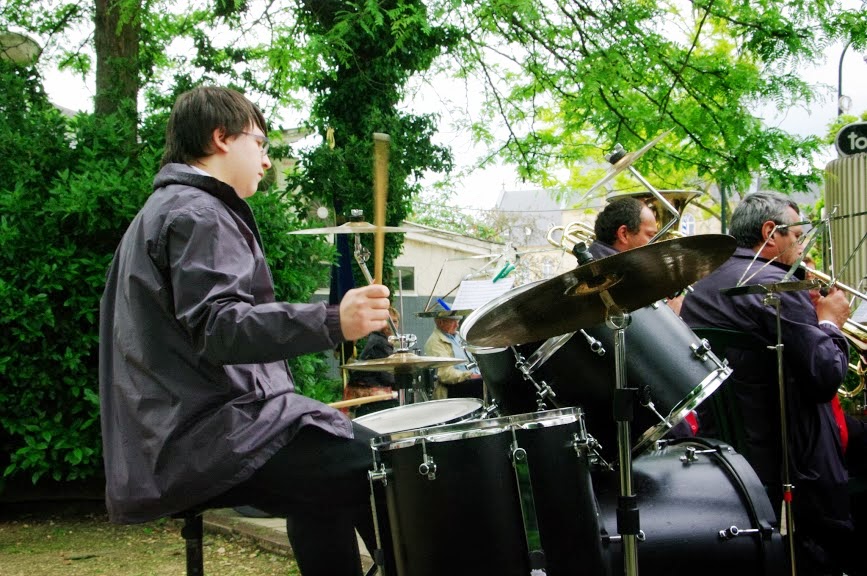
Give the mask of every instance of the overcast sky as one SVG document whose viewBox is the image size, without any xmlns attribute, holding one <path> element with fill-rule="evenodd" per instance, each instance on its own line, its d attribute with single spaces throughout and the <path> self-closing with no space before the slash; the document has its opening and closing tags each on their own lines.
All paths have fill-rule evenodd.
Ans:
<svg viewBox="0 0 867 576">
<path fill-rule="evenodd" d="M 760 112 L 767 123 L 799 135 L 824 135 L 828 125 L 837 116 L 838 67 L 844 44 L 835 44 L 827 49 L 824 63 L 804 70 L 803 77 L 818 88 L 820 98 L 810 109 L 796 108 L 785 110 L 768 109 Z M 488 209 L 493 208 L 501 190 L 518 190 L 531 187 L 519 181 L 514 170 L 504 166 L 475 171 L 456 186 L 459 191 L 457 200 L 460 207 Z M 437 135 L 438 142 L 452 147 L 459 168 L 468 166 L 484 154 L 484 150 L 472 144 L 467 133 L 450 131 L 448 116 L 454 112 L 443 100 L 442 83 L 437 83 L 441 92 L 431 87 L 424 89 L 417 95 L 412 107 L 421 112 L 438 112 L 443 118 L 441 132 Z M 87 85 L 71 73 L 45 72 L 45 87 L 53 102 L 59 105 L 76 110 L 91 110 L 94 88 L 92 81 Z M 850 47 L 842 60 L 842 92 L 853 100 L 850 113 L 858 115 L 867 109 L 867 63 L 862 55 Z M 821 162 L 825 163 L 836 157 L 835 151 L 831 148 Z M 456 95 L 450 86 L 445 92 L 452 98 Z M 641 172 L 641 167 L 637 163 L 636 168 Z"/>
</svg>

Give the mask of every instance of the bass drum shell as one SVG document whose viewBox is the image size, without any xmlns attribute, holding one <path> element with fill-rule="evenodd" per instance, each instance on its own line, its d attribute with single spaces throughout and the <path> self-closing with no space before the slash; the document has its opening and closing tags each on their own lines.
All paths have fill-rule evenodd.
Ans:
<svg viewBox="0 0 867 576">
<path fill-rule="evenodd" d="M 642 576 L 661 576 L 694 571 L 702 576 L 780 576 L 790 573 L 784 541 L 776 527 L 775 513 L 762 484 L 745 459 L 728 446 L 717 441 L 696 438 L 669 442 L 664 448 L 647 452 L 633 461 L 633 487 L 637 497 L 641 529 L 646 537 L 637 544 L 639 572 Z M 619 483 L 617 474 L 596 472 L 594 476 L 594 488 L 602 510 L 601 527 L 609 536 L 617 534 L 616 514 Z M 612 574 L 623 574 L 623 552 L 619 542 L 610 541 L 605 544 Z M 720 532 L 732 526 L 742 530 L 761 528 L 766 534 L 742 534 L 728 539 L 720 537 Z M 711 449 L 714 453 L 696 453 L 694 461 L 684 460 L 690 447 L 699 452 Z"/>
<path fill-rule="evenodd" d="M 522 504 L 532 495 L 539 528 L 530 531 L 532 540 L 541 542 L 548 576 L 571 576 L 578 573 L 601 574 L 605 567 L 599 535 L 598 510 L 594 499 L 588 459 L 575 445 L 585 437 L 580 409 L 570 408 L 442 426 L 377 437 L 371 442 L 376 457 L 375 468 L 388 471 L 384 485 L 397 576 L 440 576 L 446 574 L 488 574 L 500 576 L 527 576 L 531 571 L 530 550 L 522 516 Z M 514 443 L 525 451 L 531 490 L 520 491 L 511 458 Z M 423 462 L 435 467 L 433 477 L 419 471 Z"/>
</svg>

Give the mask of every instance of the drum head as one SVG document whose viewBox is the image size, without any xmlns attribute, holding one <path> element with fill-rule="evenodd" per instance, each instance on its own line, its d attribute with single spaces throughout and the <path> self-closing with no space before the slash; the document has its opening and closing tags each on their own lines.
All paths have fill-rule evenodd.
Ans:
<svg viewBox="0 0 867 576">
<path fill-rule="evenodd" d="M 358 417 L 353 421 L 381 434 L 389 434 L 397 432 L 454 423 L 477 417 L 481 414 L 483 407 L 481 400 L 466 398 L 455 398 L 410 404 L 380 411 Z"/>
</svg>

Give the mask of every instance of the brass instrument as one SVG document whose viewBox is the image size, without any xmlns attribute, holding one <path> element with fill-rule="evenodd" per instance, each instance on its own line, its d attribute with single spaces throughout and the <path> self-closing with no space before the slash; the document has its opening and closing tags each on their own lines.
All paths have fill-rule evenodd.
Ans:
<svg viewBox="0 0 867 576">
<path fill-rule="evenodd" d="M 849 370 L 859 377 L 859 383 L 853 390 L 849 390 L 842 386 L 838 389 L 838 395 L 845 398 L 853 398 L 860 394 L 864 389 L 867 382 L 867 326 L 848 318 L 843 325 L 841 330 L 847 339 L 859 352 L 859 360 L 857 364 L 849 364 Z M 863 300 L 867 301 L 867 295 L 837 280 L 832 280 L 830 275 L 814 269 L 805 267 L 808 274 L 818 279 L 827 286 L 833 286 Z"/>
<path fill-rule="evenodd" d="M 582 242 L 588 245 L 595 240 L 595 232 L 593 226 L 580 221 L 574 221 L 562 226 L 555 226 L 548 230 L 546 240 L 554 247 L 570 252 L 576 243 Z M 659 229 L 665 227 L 670 221 L 673 216 L 666 210 L 660 207 L 655 196 L 649 192 L 642 191 L 633 193 L 618 193 L 607 197 L 608 202 L 627 196 L 633 197 L 644 202 L 654 213 Z M 678 219 L 682 218 L 684 210 L 689 202 L 701 195 L 699 191 L 669 190 L 659 190 L 660 194 L 675 207 L 679 214 Z M 666 234 L 665 238 L 683 237 L 680 232 L 671 230 Z M 563 231 L 559 240 L 555 239 L 553 234 L 558 231 Z M 567 246 L 566 242 L 572 244 Z"/>
</svg>

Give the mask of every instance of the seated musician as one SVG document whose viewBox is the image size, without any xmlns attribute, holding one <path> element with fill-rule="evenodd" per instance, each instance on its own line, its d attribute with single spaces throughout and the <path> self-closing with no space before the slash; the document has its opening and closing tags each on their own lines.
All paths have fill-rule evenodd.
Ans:
<svg viewBox="0 0 867 576">
<path fill-rule="evenodd" d="M 647 245 L 657 232 L 658 228 L 654 213 L 643 201 L 627 196 L 610 202 L 597 216 L 594 226 L 595 241 L 587 248 L 593 256 L 598 259 L 613 255 L 623 251 Z M 694 412 L 690 412 L 684 420 L 673 427 L 667 434 L 667 438 L 678 438 L 694 436 L 698 429 L 697 419 Z M 667 300 L 668 306 L 678 315 L 684 296 L 675 296 Z"/>
<path fill-rule="evenodd" d="M 653 211 L 642 201 L 631 197 L 626 197 L 613 200 L 598 214 L 594 226 L 595 239 L 588 249 L 595 259 L 600 259 L 627 250 L 647 245 L 657 233 L 658 227 Z M 679 313 L 683 297 L 675 296 L 667 300 L 668 305 L 675 313 Z"/>
<path fill-rule="evenodd" d="M 344 391 L 344 400 L 373 396 L 382 394 L 391 393 L 395 381 L 393 373 L 388 371 L 357 371 L 350 371 L 350 381 Z M 359 361 L 371 360 L 389 357 L 394 353 L 394 349 L 388 338 L 393 334 L 390 326 L 386 325 L 382 330 L 375 331 L 368 335 L 365 345 L 358 358 Z M 360 405 L 348 411 L 352 418 L 389 408 L 397 407 L 399 402 L 394 399 Z M 388 312 L 396 329 L 400 320 L 400 314 L 394 307 L 390 307 Z"/>
<path fill-rule="evenodd" d="M 441 367 L 437 369 L 437 381 L 434 390 L 434 399 L 459 398 L 483 398 L 483 386 L 481 374 L 476 370 L 469 370 L 465 364 L 459 364 L 454 366 Z M 469 362 L 467 355 L 457 338 L 457 330 L 460 318 L 456 316 L 434 317 L 435 328 L 425 344 L 424 351 L 426 356 L 462 358 Z"/>
<path fill-rule="evenodd" d="M 801 574 L 864 574 L 864 562 L 856 557 L 859 552 L 847 489 L 848 476 L 839 427 L 835 418 L 832 401 L 848 370 L 848 344 L 840 329 L 850 313 L 844 292 L 832 288 L 826 296 L 818 296 L 814 304 L 806 290 L 780 292 L 780 331 L 783 344 L 789 478 L 794 487 L 792 505 L 796 529 L 797 570 Z M 733 387 L 734 408 L 743 421 L 744 455 L 768 489 L 775 509 L 781 510 L 783 467 L 778 377 L 776 353 L 765 348 L 777 343 L 777 314 L 775 308 L 765 304 L 761 294 L 729 296 L 719 290 L 735 286 L 745 277 L 747 284 L 772 284 L 781 281 L 791 265 L 801 258 L 803 247 L 799 241 L 802 232 L 797 204 L 781 194 L 764 192 L 747 195 L 732 214 L 730 229 L 739 246 L 729 260 L 695 285 L 683 302 L 682 317 L 692 327 L 719 328 L 747 333 L 761 342 L 758 347 L 728 348 L 726 355 L 734 373 L 722 386 Z M 715 432 L 706 401 L 699 408 L 703 435 L 713 437 Z M 848 444 L 863 443 L 863 427 L 854 422 L 848 433 Z"/>
</svg>

